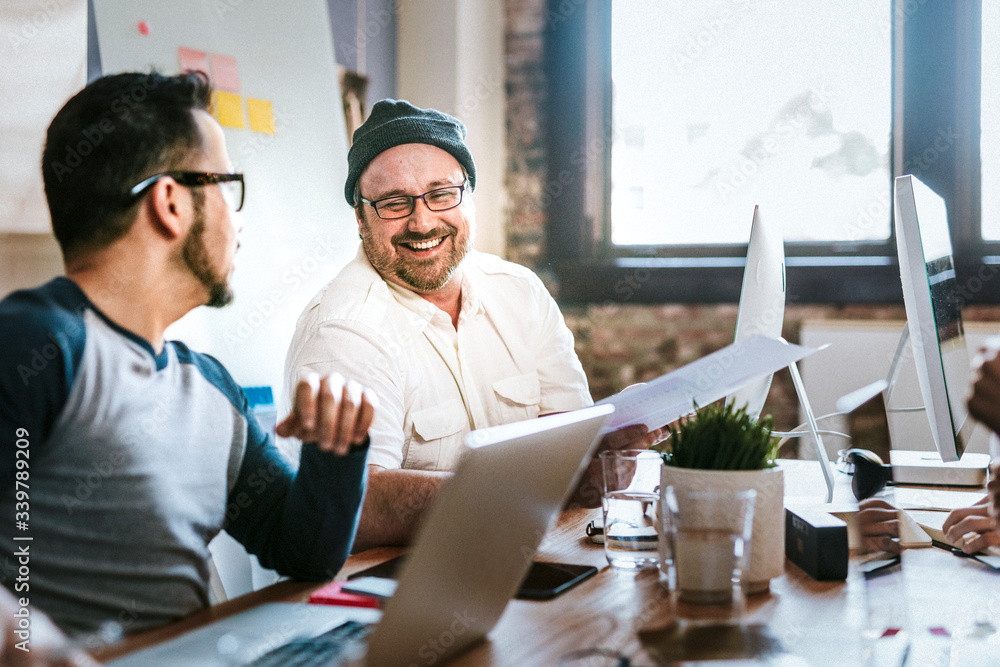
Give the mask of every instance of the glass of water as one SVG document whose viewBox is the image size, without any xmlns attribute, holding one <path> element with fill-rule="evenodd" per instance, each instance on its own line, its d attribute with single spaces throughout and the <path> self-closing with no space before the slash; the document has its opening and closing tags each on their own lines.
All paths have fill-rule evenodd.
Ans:
<svg viewBox="0 0 1000 667">
<path fill-rule="evenodd" d="M 659 499 L 658 488 L 662 460 L 658 452 L 646 450 L 619 450 L 602 452 L 599 456 L 602 474 L 602 504 L 604 524 L 604 544 L 606 557 L 611 565 L 616 568 L 636 570 L 656 568 L 658 564 L 657 508 Z"/>
<path fill-rule="evenodd" d="M 675 603 L 675 614 L 680 618 L 686 618 L 685 605 L 714 605 L 718 609 L 709 616 L 716 620 L 738 619 L 743 616 L 744 604 L 743 577 L 748 564 L 752 533 L 755 491 L 683 491 L 668 485 L 663 491 L 662 504 L 663 539 L 661 543 L 661 568 Z M 703 616 L 703 611 L 695 611 L 694 616 Z"/>
</svg>

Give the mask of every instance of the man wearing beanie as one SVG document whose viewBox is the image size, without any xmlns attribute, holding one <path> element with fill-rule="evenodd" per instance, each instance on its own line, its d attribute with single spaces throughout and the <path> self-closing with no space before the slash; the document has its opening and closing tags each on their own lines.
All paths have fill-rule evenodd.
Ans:
<svg viewBox="0 0 1000 667">
<path fill-rule="evenodd" d="M 471 430 L 584 407 L 592 402 L 583 370 L 574 350 L 573 339 L 556 304 L 537 277 L 524 267 L 472 249 L 474 239 L 476 166 L 465 142 L 466 128 L 457 118 L 435 110 L 418 108 L 403 99 L 378 101 L 367 121 L 354 133 L 344 194 L 355 213 L 362 242 L 357 256 L 308 305 L 299 319 L 286 362 L 286 376 L 292 380 L 304 371 L 337 372 L 355 378 L 378 394 L 381 408 L 370 429 L 369 483 L 356 541 L 357 547 L 407 543 L 423 510 L 459 460 L 465 435 Z M 578 490 L 576 500 L 595 507 L 600 498 L 593 483 Z"/>
</svg>

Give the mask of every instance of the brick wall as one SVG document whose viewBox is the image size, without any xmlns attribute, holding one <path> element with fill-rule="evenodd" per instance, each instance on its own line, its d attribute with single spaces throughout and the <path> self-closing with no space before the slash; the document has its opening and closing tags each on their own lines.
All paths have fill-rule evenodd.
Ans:
<svg viewBox="0 0 1000 667">
<path fill-rule="evenodd" d="M 645 305 L 606 304 L 563 308 L 564 315 L 576 338 L 576 348 L 588 376 L 595 399 L 603 398 L 634 382 L 648 380 L 709 353 L 733 341 L 737 310 L 736 304 L 694 306 L 677 304 Z M 508 259 L 536 269 L 544 279 L 551 280 L 543 268 L 546 217 L 541 201 L 546 174 L 545 129 L 542 116 L 546 90 L 542 64 L 545 0 L 507 0 L 505 29 L 507 149 L 508 157 L 506 179 L 509 207 L 507 226 Z M 783 337 L 797 343 L 802 321 L 813 319 L 905 320 L 902 306 L 847 306 L 791 305 L 786 308 Z M 797 404 L 787 371 L 776 375 L 764 411 L 774 415 L 779 430 L 798 425 Z M 966 320 L 1000 321 L 1000 307 L 977 307 L 964 309 Z M 550 288 L 557 295 L 558 285 L 550 282 Z"/>
</svg>

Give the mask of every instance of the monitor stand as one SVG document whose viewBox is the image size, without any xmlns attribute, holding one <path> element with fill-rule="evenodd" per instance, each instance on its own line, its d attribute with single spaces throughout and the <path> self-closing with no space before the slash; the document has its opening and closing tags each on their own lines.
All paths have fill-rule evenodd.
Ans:
<svg viewBox="0 0 1000 667">
<path fill-rule="evenodd" d="M 834 494 L 834 466 L 830 460 L 820 434 L 815 416 L 808 398 L 801 376 L 797 367 L 797 363 L 793 361 L 788 367 L 792 382 L 801 408 L 806 420 L 807 431 L 811 436 L 815 456 L 822 472 L 826 489 L 825 503 L 832 503 Z M 787 343 L 783 337 L 777 340 Z"/>
<path fill-rule="evenodd" d="M 893 482 L 897 484 L 972 487 L 981 487 L 985 484 L 990 458 L 988 454 L 966 453 L 957 462 L 943 462 L 938 452 L 890 449 L 889 461 L 892 465 Z M 902 361 L 909 346 L 909 325 L 904 323 L 895 354 L 886 379 L 885 400 L 886 412 L 892 412 L 891 399 L 901 369 Z"/>
<path fill-rule="evenodd" d="M 821 438 L 817 424 L 800 375 L 796 363 L 792 362 L 788 367 L 795 390 L 803 412 L 814 447 L 814 453 L 820 465 L 827 491 L 825 502 L 830 504 L 833 500 L 834 482 L 833 467 Z"/>
</svg>

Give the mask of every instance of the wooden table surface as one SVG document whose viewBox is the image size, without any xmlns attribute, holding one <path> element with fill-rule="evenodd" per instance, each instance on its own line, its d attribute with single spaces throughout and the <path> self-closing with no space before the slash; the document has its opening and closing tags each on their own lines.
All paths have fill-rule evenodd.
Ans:
<svg viewBox="0 0 1000 667">
<path fill-rule="evenodd" d="M 853 557 L 847 582 L 817 582 L 787 560 L 784 574 L 771 582 L 770 592 L 750 597 L 747 616 L 748 630 L 736 638 L 738 646 L 730 652 L 752 664 L 801 665 L 863 665 L 872 650 L 880 656 L 894 655 L 904 636 L 912 639 L 908 665 L 922 665 L 950 650 L 955 664 L 1000 664 L 1000 634 L 990 629 L 1000 626 L 1000 575 L 978 563 L 935 548 L 906 550 L 901 567 L 875 579 L 865 579 L 859 571 L 859 557 Z M 689 627 L 674 623 L 668 595 L 655 570 L 636 573 L 614 570 L 607 565 L 602 548 L 584 536 L 585 523 L 600 514 L 599 510 L 571 510 L 562 513 L 556 526 L 545 536 L 536 559 L 597 565 L 601 572 L 551 601 L 512 600 L 489 637 L 449 665 L 558 665 L 562 656 L 582 648 L 599 648 L 631 658 L 633 667 L 688 660 L 708 649 L 723 651 L 718 630 L 710 632 L 707 642 Z M 163 641 L 223 617 L 268 601 L 304 601 L 321 583 L 283 582 L 202 611 L 167 627 L 130 638 L 99 653 L 103 660 Z M 339 575 L 339 579 L 403 552 L 397 548 L 378 548 L 351 557 Z M 875 639 L 890 626 L 902 627 L 910 633 Z M 605 664 L 584 660 L 567 664 L 590 665 Z M 797 473 L 802 464 L 792 464 L 792 471 Z"/>
</svg>

